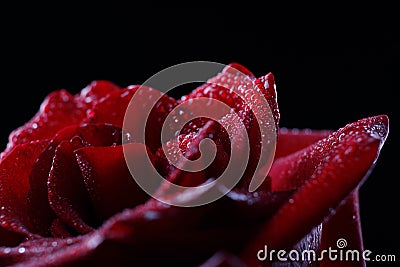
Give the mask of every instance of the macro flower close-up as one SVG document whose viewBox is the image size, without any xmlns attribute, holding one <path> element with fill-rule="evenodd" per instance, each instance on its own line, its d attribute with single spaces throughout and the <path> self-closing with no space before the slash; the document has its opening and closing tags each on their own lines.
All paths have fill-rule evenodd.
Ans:
<svg viewBox="0 0 400 267">
<path fill-rule="evenodd" d="M 140 266 L 267 266 L 281 259 L 267 252 L 296 250 L 300 254 L 306 250 L 314 250 L 317 256 L 330 247 L 338 249 L 340 240 L 346 241 L 346 249 L 360 251 L 364 250 L 359 207 L 358 191 L 374 168 L 389 132 L 389 118 L 384 113 L 360 118 L 337 129 L 292 129 L 280 126 L 280 112 L 278 104 L 279 79 L 270 72 L 263 76 L 254 74 L 244 66 L 232 62 L 206 82 L 178 99 L 146 86 L 132 85 L 122 88 L 111 81 L 101 80 L 93 81 L 75 95 L 63 89 L 53 91 L 45 99 L 32 119 L 10 133 L 9 141 L 1 155 L 0 164 L 0 266 L 115 266 L 119 265 Z M 208 192 L 195 189 L 218 180 L 229 164 L 240 165 L 247 152 L 248 157 L 238 181 L 228 190 L 217 184 L 209 190 L 221 192 L 221 197 L 203 205 L 189 206 Z M 202 99 L 212 100 L 209 105 L 205 101 L 202 109 L 211 109 L 214 100 L 227 106 L 230 112 L 223 112 L 215 119 L 202 116 L 190 120 L 166 140 L 161 138 L 167 117 L 173 112 L 172 122 L 184 121 L 186 115 L 198 111 L 199 107 L 192 104 Z M 132 176 L 131 164 L 138 169 L 143 169 L 148 160 L 154 171 L 164 179 L 154 185 L 156 198 L 146 192 Z M 212 140 L 215 150 L 215 156 L 210 164 L 198 171 L 193 172 L 180 168 L 189 161 L 201 160 L 203 140 Z M 329 257 L 312 260 L 299 258 L 292 261 L 300 266 L 336 266 Z M 139 129 L 142 115 L 140 109 L 149 109 L 145 127 L 144 141 L 132 129 Z M 128 121 L 127 114 L 133 97 L 141 103 Z M 361 256 L 358 260 L 347 262 L 348 266 L 365 266 L 365 261 Z M 254 176 L 262 177 L 254 190 L 250 190 Z M 266 143 L 272 146 L 272 151 L 263 148 L 264 130 L 267 135 Z M 172 183 L 190 189 L 183 191 L 170 189 Z M 272 160 L 256 166 L 268 152 Z M 243 143 L 248 137 L 248 147 Z M 171 202 L 184 204 L 173 206 Z"/>
</svg>

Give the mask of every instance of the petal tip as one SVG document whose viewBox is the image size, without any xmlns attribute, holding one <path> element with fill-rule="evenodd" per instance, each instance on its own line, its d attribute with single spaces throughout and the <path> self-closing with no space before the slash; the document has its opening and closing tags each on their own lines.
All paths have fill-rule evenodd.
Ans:
<svg viewBox="0 0 400 267">
<path fill-rule="evenodd" d="M 371 118 L 371 128 L 372 128 L 371 132 L 371 136 L 379 140 L 383 143 L 384 143 L 389 133 L 389 119 L 388 115 L 384 114 L 380 115 L 379 115 L 372 117 Z"/>
</svg>

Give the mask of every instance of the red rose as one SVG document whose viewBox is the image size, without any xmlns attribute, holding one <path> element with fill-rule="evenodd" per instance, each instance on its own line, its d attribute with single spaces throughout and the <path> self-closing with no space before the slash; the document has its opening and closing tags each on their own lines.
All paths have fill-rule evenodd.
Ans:
<svg viewBox="0 0 400 267">
<path fill-rule="evenodd" d="M 358 189 L 373 167 L 388 133 L 388 118 L 384 115 L 362 119 L 335 131 L 292 130 L 283 128 L 276 132 L 278 140 L 273 164 L 265 180 L 255 192 L 247 192 L 254 166 L 249 164 L 240 182 L 225 196 L 210 204 L 191 208 L 171 206 L 154 199 L 144 192 L 132 178 L 124 158 L 123 149 L 130 152 L 139 166 L 144 156 L 138 152 L 143 147 L 157 170 L 167 180 L 176 184 L 194 186 L 205 183 L 211 178 L 219 176 L 230 157 L 229 142 L 240 142 L 240 136 L 228 141 L 226 134 L 217 122 L 202 117 L 185 126 L 178 136 L 167 143 L 178 147 L 187 158 L 195 159 L 199 153 L 199 142 L 205 138 L 213 139 L 217 148 L 216 159 L 206 170 L 195 173 L 186 172 L 171 166 L 161 148 L 160 133 L 167 115 L 180 103 L 201 97 L 217 99 L 225 103 L 238 113 L 250 136 L 250 162 L 256 161 L 260 157 L 258 124 L 247 104 L 234 93 L 233 87 L 239 87 L 241 80 L 235 76 L 234 68 L 247 75 L 251 82 L 246 89 L 262 91 L 278 130 L 279 116 L 274 79 L 271 73 L 258 79 L 242 65 L 231 64 L 209 82 L 225 86 L 204 84 L 178 101 L 164 94 L 151 111 L 147 121 L 146 144 L 135 143 L 135 137 L 122 130 L 125 112 L 132 97 L 141 87 L 133 86 L 122 89 L 108 81 L 94 81 L 74 97 L 64 90 L 54 91 L 46 98 L 37 114 L 27 123 L 10 134 L 8 146 L 1 156 L 0 168 L 0 265 L 43 266 L 113 266 L 119 264 L 146 266 L 153 264 L 195 266 L 255 266 L 266 263 L 257 258 L 267 244 L 270 249 L 298 249 L 313 248 L 317 251 L 336 245 L 338 238 L 346 239 L 348 248 L 363 250 L 358 209 Z M 330 266 L 333 262 L 326 260 L 314 263 L 321 266 Z M 158 193 L 168 192 L 168 186 L 160 184 Z M 350 263 L 354 266 L 363 266 L 362 260 Z M 123 142 L 124 138 L 131 138 L 132 142 Z M 237 122 L 232 119 L 231 124 L 235 128 Z M 170 197 L 181 197 L 171 192 Z"/>
</svg>

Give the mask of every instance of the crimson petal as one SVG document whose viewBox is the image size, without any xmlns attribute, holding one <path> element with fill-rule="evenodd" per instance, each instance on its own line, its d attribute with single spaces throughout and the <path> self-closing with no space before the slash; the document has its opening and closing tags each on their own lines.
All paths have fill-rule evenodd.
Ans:
<svg viewBox="0 0 400 267">
<path fill-rule="evenodd" d="M 311 145 L 285 157 L 281 157 L 275 160 L 269 174 L 272 178 L 272 190 L 288 190 L 293 189 L 301 185 L 307 178 L 311 176 L 319 164 L 323 161 L 329 160 L 326 157 L 330 155 L 330 151 L 340 144 L 343 137 L 350 135 L 360 135 L 357 140 L 362 140 L 364 133 L 364 135 L 368 134 L 365 129 L 361 132 L 360 128 L 364 127 L 367 129 L 371 128 L 375 123 L 383 131 L 386 129 L 384 125 L 387 121 L 387 116 L 377 116 L 357 121 L 342 128 L 316 143 L 311 144 Z M 302 143 L 292 146 L 296 149 L 324 135 L 324 131 L 312 133 L 310 135 L 306 134 L 302 134 L 302 136 L 307 136 Z M 283 134 L 283 142 L 290 138 L 297 139 L 295 134 Z M 382 136 L 386 134 L 386 132 L 379 132 Z M 358 142 L 353 140 L 353 144 Z"/>
<path fill-rule="evenodd" d="M 86 103 L 94 105 L 104 97 L 105 97 L 109 94 L 120 89 L 120 87 L 119 87 L 113 83 L 105 80 L 97 80 L 99 81 L 94 81 L 89 84 L 88 86 L 81 90 L 77 97 L 82 103 Z"/>
<path fill-rule="evenodd" d="M 79 149 L 75 152 L 80 169 L 84 177 L 84 181 L 86 188 L 89 193 L 97 215 L 102 221 L 126 208 L 132 207 L 145 202 L 149 197 L 133 179 L 127 166 L 124 157 L 123 146 L 116 146 L 114 147 L 87 147 Z M 141 167 L 142 157 L 147 155 L 138 154 L 137 144 L 124 144 L 125 152 L 135 157 L 134 162 Z M 155 161 L 154 157 L 149 150 L 148 155 L 153 162 Z"/>
<path fill-rule="evenodd" d="M 27 198 L 27 202 L 29 209 L 29 215 L 38 233 L 45 236 L 49 234 L 48 230 L 51 223 L 56 217 L 49 204 L 47 183 L 49 174 L 52 164 L 55 150 L 61 141 L 71 139 L 78 127 L 74 125 L 69 127 L 64 128 L 58 132 L 52 140 L 47 148 L 41 153 L 32 167 L 31 173 L 29 177 L 30 189 Z"/>
<path fill-rule="evenodd" d="M 278 138 L 275 154 L 275 159 L 286 156 L 307 147 L 316 142 L 328 136 L 333 131 L 325 130 L 298 129 L 280 128 Z"/>
<path fill-rule="evenodd" d="M 69 247 L 78 247 L 81 242 L 82 238 L 80 236 L 75 238 L 68 238 L 64 239 L 52 238 L 44 238 L 33 240 L 27 241 L 15 247 L 0 247 L 0 266 L 14 266 L 14 264 L 18 264 L 24 266 L 49 266 L 52 265 L 48 262 L 41 262 L 41 257 L 55 259 L 54 255 L 56 252 L 60 252 L 60 254 L 65 254 L 63 251 Z M 73 258 L 77 257 L 75 254 Z"/>
<path fill-rule="evenodd" d="M 230 106 L 241 118 L 246 126 L 246 127 L 250 128 L 253 120 L 250 109 L 258 103 L 259 96 L 253 92 L 258 88 L 266 99 L 274 116 L 275 123 L 278 125 L 279 119 L 279 112 L 276 100 L 275 82 L 272 73 L 270 73 L 263 77 L 256 79 L 252 73 L 243 66 L 237 63 L 232 63 L 225 67 L 221 73 L 214 77 L 209 79 L 205 84 L 197 88 L 189 94 L 182 97 L 180 102 L 190 101 L 197 98 L 203 97 L 218 100 Z M 197 127 L 204 125 L 204 121 L 197 121 Z M 213 105 L 212 101 L 209 105 Z"/>
<path fill-rule="evenodd" d="M 257 79 L 254 82 L 261 91 L 266 99 L 274 118 L 275 124 L 277 130 L 278 132 L 279 127 L 280 115 L 277 101 L 277 97 L 275 81 L 274 77 L 272 73 L 268 73 L 268 74 Z"/>
<path fill-rule="evenodd" d="M 83 178 L 75 158 L 74 150 L 83 147 L 81 139 L 76 137 L 69 141 L 63 141 L 58 145 L 53 159 L 53 163 L 50 171 L 47 186 L 48 184 L 48 198 L 51 207 L 57 216 L 70 226 L 74 228 L 77 232 L 84 234 L 94 230 L 86 223 L 93 217 L 91 204 L 89 196 L 84 185 Z"/>
<path fill-rule="evenodd" d="M 233 208 L 232 214 L 226 216 L 232 216 L 231 221 L 241 222 L 245 224 L 251 221 L 253 223 L 257 221 L 263 220 L 264 221 L 274 214 L 289 198 L 293 193 L 293 191 L 287 191 L 267 192 L 263 190 L 259 190 L 250 193 L 247 189 L 232 189 L 226 196 Z"/>
<path fill-rule="evenodd" d="M 325 155 L 308 167 L 313 169 L 287 203 L 282 206 L 263 228 L 259 235 L 244 252 L 244 257 L 250 260 L 257 253 L 258 249 L 266 244 L 272 248 L 287 248 L 293 245 L 327 217 L 332 209 L 336 208 L 363 180 L 368 174 L 375 162 L 388 132 L 388 118 L 384 115 L 363 119 L 348 125 L 337 131 L 327 138 L 315 144 L 307 154 L 320 153 Z"/>
<path fill-rule="evenodd" d="M 323 230 L 321 240 L 320 250 L 328 249 L 337 245 L 338 240 L 344 239 L 346 243 L 345 250 L 356 250 L 360 253 L 364 251 L 362 238 L 360 217 L 359 210 L 359 203 L 358 192 L 357 190 L 349 196 L 347 198 L 323 224 L 322 227 Z M 359 255 L 359 258 L 353 261 L 345 261 L 341 262 L 341 266 L 358 267 L 362 267 L 366 265 L 361 255 Z M 330 267 L 338 265 L 335 261 L 332 261 L 327 257 L 320 263 L 320 267 Z M 337 225 L 341 225 L 340 229 L 338 229 Z"/>
<path fill-rule="evenodd" d="M 35 140 L 50 139 L 55 135 L 58 130 L 69 125 L 80 123 L 86 116 L 86 105 L 64 90 L 58 90 L 48 95 L 45 99 L 36 115 L 28 122 L 11 133 L 9 137 L 9 141 L 5 154 L 9 151 L 16 145 Z"/>
<path fill-rule="evenodd" d="M 122 133 L 121 129 L 113 125 L 101 124 L 90 124 L 78 125 L 72 125 L 59 130 L 47 148 L 38 158 L 33 167 L 29 178 L 30 186 L 30 191 L 28 195 L 28 203 L 30 216 L 39 234 L 45 235 L 49 234 L 48 230 L 52 222 L 56 217 L 48 202 L 48 192 L 47 183 L 49 174 L 53 161 L 55 150 L 62 140 L 69 140 L 75 136 L 79 137 L 83 140 L 85 145 L 108 146 L 121 144 L 122 137 Z"/>
<path fill-rule="evenodd" d="M 122 127 L 125 114 L 127 108 L 130 101 L 132 97 L 136 92 L 140 86 L 133 86 L 117 91 L 113 92 L 109 94 L 100 101 L 94 105 L 93 109 L 89 112 L 88 117 L 88 122 L 107 123 L 112 124 L 119 127 Z"/>
<path fill-rule="evenodd" d="M 33 227 L 29 219 L 26 200 L 29 190 L 29 175 L 33 164 L 38 156 L 48 144 L 49 142 L 45 140 L 40 141 L 35 141 L 16 146 L 0 163 L 0 228 L 4 228 L 0 233 L 10 235 L 9 231 L 20 234 L 24 236 L 32 237 Z M 0 242 L 7 241 L 4 236 L 0 236 Z"/>
<path fill-rule="evenodd" d="M 160 98 L 154 106 L 149 114 L 143 114 L 139 110 L 135 115 L 139 124 L 142 122 L 142 117 L 148 115 L 146 122 L 146 144 L 154 153 L 161 145 L 161 130 L 164 120 L 170 112 L 177 104 L 174 99 L 154 89 L 142 86 L 131 86 L 125 89 L 111 93 L 96 104 L 88 117 L 90 122 L 103 123 L 108 123 L 122 128 L 124 119 L 129 103 L 136 92 L 145 95 L 141 104 L 146 105 L 154 104 L 152 103 L 151 96 L 153 99 Z M 131 129 L 139 128 L 133 125 Z M 135 123 L 132 119 L 129 123 Z"/>
<path fill-rule="evenodd" d="M 205 182 L 207 176 L 217 178 L 226 167 L 229 159 L 230 148 L 225 146 L 229 144 L 226 139 L 230 140 L 225 136 L 226 132 L 221 132 L 222 129 L 218 123 L 212 120 L 207 122 L 204 127 L 200 128 L 198 132 L 189 134 L 182 134 L 175 140 L 170 141 L 164 146 L 170 159 L 177 156 L 181 150 L 183 156 L 189 160 L 193 160 L 197 159 L 201 156 L 200 153 L 199 146 L 200 142 L 206 138 L 213 139 L 217 149 L 216 152 L 216 156 L 214 160 L 204 171 L 192 172 L 183 171 L 179 168 L 185 167 L 180 165 L 182 163 L 175 159 L 175 166 L 171 165 L 169 168 L 170 170 L 167 180 L 173 183 L 183 186 L 196 186 Z M 157 150 L 159 158 L 163 160 L 164 163 L 168 162 L 162 150 Z M 201 166 L 198 167 L 202 170 Z"/>
<path fill-rule="evenodd" d="M 64 221 L 59 218 L 55 218 L 57 219 L 54 219 L 50 227 L 50 231 L 52 236 L 58 238 L 65 238 L 72 237 L 71 232 L 71 231 L 68 226 L 68 225 L 65 224 Z"/>
<path fill-rule="evenodd" d="M 176 264 L 180 261 L 185 264 L 202 262 L 214 252 L 222 247 L 236 249 L 240 248 L 255 232 L 257 228 L 248 225 L 254 226 L 254 221 L 250 218 L 246 224 L 244 217 L 242 223 L 237 223 L 235 214 L 230 220 L 229 225 L 225 225 L 226 215 L 239 210 L 240 215 L 241 205 L 252 205 L 242 201 L 244 197 L 261 203 L 264 207 L 273 206 L 278 203 L 282 203 L 281 199 L 289 197 L 286 193 L 281 194 L 273 193 L 249 196 L 245 193 L 235 192 L 241 195 L 238 200 L 235 194 L 228 196 L 224 199 L 205 206 L 190 208 L 173 207 L 152 199 L 144 204 L 131 209 L 127 209 L 111 218 L 96 232 L 84 236 L 79 242 L 75 242 L 74 246 L 66 247 L 64 251 L 55 252 L 54 255 L 47 255 L 37 258 L 37 262 L 45 266 L 51 264 L 70 265 L 97 265 L 107 262 L 124 265 L 134 260 L 135 264 L 144 263 L 167 263 Z M 160 257 L 149 257 L 155 253 Z M 258 213 L 257 207 L 254 212 Z M 269 215 L 264 213 L 264 217 Z"/>
</svg>

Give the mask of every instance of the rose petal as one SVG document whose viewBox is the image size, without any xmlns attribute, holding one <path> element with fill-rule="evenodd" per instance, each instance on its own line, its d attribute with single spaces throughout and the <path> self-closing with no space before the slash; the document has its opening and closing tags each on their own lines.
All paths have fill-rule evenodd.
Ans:
<svg viewBox="0 0 400 267">
<path fill-rule="evenodd" d="M 250 143 L 250 154 L 249 163 L 246 169 L 243 180 L 243 186 L 250 186 L 254 188 L 258 186 L 262 176 L 266 177 L 257 171 L 257 179 L 251 179 L 256 170 L 261 155 L 263 154 L 262 163 L 273 160 L 266 158 L 268 154 L 268 140 L 274 143 L 275 135 L 278 131 L 279 117 L 280 117 L 277 103 L 274 76 L 270 73 L 256 80 L 253 75 L 246 75 L 249 71 L 244 69 L 246 73 L 239 72 L 244 68 L 236 64 L 226 66 L 222 72 L 215 77 L 208 80 L 207 83 L 198 88 L 188 95 L 181 98 L 184 103 L 200 97 L 212 98 L 223 102 L 231 107 L 238 115 L 242 120 L 248 130 Z M 261 138 L 261 131 L 259 122 L 263 123 L 263 134 L 264 138 Z M 219 105 L 219 103 L 215 103 L 211 101 L 208 108 L 213 109 L 212 105 Z M 197 128 L 205 124 L 203 122 L 194 126 Z M 204 107 L 198 107 L 203 109 Z"/>
<path fill-rule="evenodd" d="M 50 93 L 41 105 L 40 109 L 34 117 L 28 122 L 11 133 L 9 137 L 9 142 L 5 153 L 9 152 L 15 145 L 21 144 L 35 140 L 50 139 L 55 135 L 57 131 L 69 125 L 80 123 L 86 116 L 86 106 L 65 90 L 60 90 Z"/>
<path fill-rule="evenodd" d="M 29 175 L 33 164 L 38 156 L 49 143 L 46 139 L 41 141 L 35 141 L 15 146 L 13 150 L 1 161 L 0 166 L 0 227 L 13 232 L 27 236 L 32 236 L 33 227 L 29 219 L 26 202 L 26 198 L 29 190 Z M 0 236 L 0 242 L 7 242 L 7 240 Z"/>
<path fill-rule="evenodd" d="M 46 254 L 40 257 L 36 258 L 36 265 L 31 261 L 24 263 L 25 266 L 73 265 L 83 265 L 96 266 L 108 263 L 115 265 L 125 265 L 133 261 L 138 264 L 145 259 L 164 263 L 169 259 L 175 261 L 175 257 L 167 257 L 164 259 L 161 257 L 142 257 L 140 251 L 151 252 L 152 250 L 151 240 L 158 237 L 160 242 L 165 239 L 162 235 L 171 236 L 173 241 L 174 235 L 171 231 L 186 229 L 190 229 L 192 225 L 198 222 L 210 207 L 201 207 L 194 210 L 190 209 L 171 207 L 157 201 L 151 200 L 145 204 L 132 209 L 127 210 L 113 217 L 100 229 L 92 234 L 86 235 L 79 242 L 64 249 L 51 254 Z M 153 246 L 159 252 L 168 250 L 164 243 L 158 243 Z M 175 252 L 173 246 L 168 247 Z M 177 242 L 181 243 L 187 239 Z M 191 248 L 186 246 L 187 250 Z"/>
<path fill-rule="evenodd" d="M 168 164 L 169 173 L 167 180 L 173 183 L 183 186 L 196 186 L 206 181 L 206 177 L 213 177 L 217 178 L 223 172 L 227 165 L 229 160 L 230 143 L 225 131 L 223 131 L 220 125 L 216 122 L 211 120 L 202 128 L 198 132 L 185 135 L 185 134 L 178 136 L 178 138 L 167 143 L 164 147 L 167 152 L 169 159 L 174 159 L 173 165 Z M 199 148 L 200 142 L 208 137 L 213 140 L 216 147 L 216 155 L 213 161 L 204 171 L 192 172 L 183 171 L 180 168 L 184 168 L 178 160 L 177 156 L 180 152 L 187 160 L 193 160 L 197 159 L 201 156 Z M 162 158 L 165 165 L 168 161 L 162 149 L 160 149 L 157 154 L 161 160 Z M 197 169 L 204 169 L 200 162 Z M 178 169 L 174 167 L 180 166 Z"/>
<path fill-rule="evenodd" d="M 353 138 L 362 140 L 363 136 L 368 134 L 365 129 L 359 129 L 364 127 L 369 130 L 373 125 L 377 124 L 383 132 L 386 128 L 384 125 L 387 121 L 386 116 L 378 116 L 376 117 L 367 118 L 350 124 L 336 131 L 324 139 L 305 148 L 287 156 L 276 159 L 269 173 L 272 178 L 272 190 L 290 190 L 299 186 L 314 173 L 315 169 L 324 161 L 328 160 L 327 156 L 331 155 L 331 151 L 336 148 L 336 146 L 342 142 L 343 137 L 348 135 L 356 137 Z M 313 140 L 314 138 L 314 134 L 309 138 L 305 138 Z M 357 144 L 357 140 L 352 140 L 353 143 Z M 386 133 L 382 132 L 381 134 L 383 137 Z M 318 133 L 315 137 L 318 138 Z M 335 155 L 329 157 L 333 158 Z M 292 134 L 287 137 L 293 136 Z M 284 142 L 286 137 L 284 137 Z"/>
<path fill-rule="evenodd" d="M 219 121 L 223 125 L 227 125 L 231 130 L 231 136 L 226 135 L 222 135 L 220 142 L 224 145 L 226 151 L 228 150 L 226 145 L 230 145 L 234 150 L 230 150 L 226 153 L 230 156 L 231 165 L 236 166 L 234 173 L 230 173 L 233 177 L 239 175 L 235 172 L 240 172 L 241 166 L 245 165 L 245 169 L 236 187 L 239 188 L 244 188 L 248 189 L 252 180 L 254 180 L 253 175 L 258 163 L 260 156 L 260 140 L 257 136 L 252 134 L 257 132 L 251 130 L 249 137 L 250 148 L 246 147 L 248 146 L 245 142 L 246 138 L 245 137 L 246 133 L 237 118 L 231 114 L 229 114 Z M 268 191 L 270 190 L 270 182 L 267 178 L 267 172 L 262 173 L 264 180 L 260 185 L 263 190 Z M 248 158 L 245 157 L 248 152 Z"/>
<path fill-rule="evenodd" d="M 47 183 L 49 174 L 52 164 L 55 150 L 62 140 L 69 140 L 75 136 L 79 137 L 83 140 L 85 145 L 108 146 L 121 144 L 122 137 L 122 133 L 121 129 L 113 125 L 101 124 L 86 124 L 82 125 L 72 125 L 59 130 L 47 148 L 38 158 L 34 165 L 33 165 L 31 174 L 29 178 L 30 186 L 30 191 L 28 195 L 28 206 L 31 219 L 35 226 L 39 234 L 46 236 L 50 234 L 48 230 L 52 222 L 56 217 L 48 202 L 48 192 Z"/>
<path fill-rule="evenodd" d="M 209 79 L 206 84 L 193 91 L 192 93 L 186 96 L 182 97 L 182 101 L 200 97 L 204 97 L 216 99 L 221 101 L 232 107 L 240 117 L 242 112 L 248 108 L 253 109 L 261 103 L 258 95 L 254 92 L 255 88 L 259 89 L 265 98 L 274 117 L 277 129 L 278 127 L 280 116 L 276 96 L 275 82 L 272 72 L 266 75 L 257 79 L 254 76 L 249 70 L 237 63 L 233 63 L 225 67 L 224 70 L 215 77 Z M 241 116 L 247 126 L 246 119 L 251 119 Z"/>
<path fill-rule="evenodd" d="M 276 129 L 278 130 L 279 126 L 280 116 L 277 100 L 277 96 L 275 80 L 273 75 L 272 73 L 268 73 L 268 74 L 257 79 L 256 79 L 254 83 L 256 84 L 263 94 L 266 99 L 274 118 Z"/>
<path fill-rule="evenodd" d="M 111 93 L 96 104 L 91 112 L 89 117 L 89 121 L 94 122 L 110 123 L 119 127 L 123 127 L 123 121 L 129 104 L 134 94 L 140 89 L 139 93 L 143 95 L 143 101 L 141 103 L 143 106 L 150 105 L 154 106 L 149 114 L 144 114 L 139 111 L 135 111 L 137 123 L 141 123 L 145 119 L 144 116 L 149 117 L 145 120 L 146 124 L 146 132 L 145 136 L 146 140 L 146 144 L 154 153 L 161 145 L 161 129 L 164 121 L 168 114 L 176 105 L 175 99 L 169 97 L 159 91 L 147 87 L 135 86 L 131 86 L 125 89 Z M 161 99 L 154 105 L 152 99 L 160 98 Z M 132 119 L 129 123 L 133 124 L 136 122 Z M 132 129 L 135 129 L 135 125 L 131 125 Z M 135 141 L 135 136 L 132 137 Z"/>
<path fill-rule="evenodd" d="M 228 64 L 229 68 L 225 68 L 226 73 L 227 72 L 232 71 L 234 75 L 236 75 L 236 71 L 239 71 L 246 75 L 247 75 L 251 78 L 255 78 L 254 74 L 248 69 L 242 65 L 236 62 L 235 62 Z"/>
<path fill-rule="evenodd" d="M 65 238 L 72 237 L 71 233 L 71 229 L 69 229 L 68 225 L 67 225 L 59 218 L 55 218 L 57 219 L 54 219 L 50 227 L 50 231 L 53 237 L 60 238 Z"/>
<path fill-rule="evenodd" d="M 51 253 L 35 253 L 36 258 L 25 261 L 23 266 L 76 265 L 86 265 L 95 266 L 108 263 L 115 265 L 126 265 L 133 262 L 138 265 L 145 264 L 162 264 L 192 266 L 205 261 L 221 248 L 230 249 L 234 251 L 243 246 L 250 237 L 254 235 L 257 229 L 251 219 L 246 222 L 245 217 L 240 223 L 225 217 L 229 214 L 235 218 L 234 214 L 237 200 L 239 205 L 244 204 L 242 197 L 237 198 L 231 194 L 228 199 L 222 199 L 209 205 L 187 209 L 187 208 L 172 207 L 152 199 L 145 204 L 125 211 L 113 217 L 95 233 L 87 235 L 80 239 L 68 239 L 71 246 L 65 246 L 65 242 L 56 246 L 64 246 L 62 250 L 55 250 Z M 249 196 L 252 200 L 263 199 L 264 204 L 268 206 L 268 198 L 274 199 L 274 192 L 261 196 Z M 36 252 L 48 248 L 43 244 L 36 244 Z M 17 249 L 12 250 L 13 257 L 17 257 Z M 32 253 L 30 249 L 26 249 L 27 253 Z M 207 264 L 214 261 L 208 259 Z M 308 238 L 305 244 L 309 245 Z M 269 204 L 274 206 L 274 201 Z M 150 256 L 155 254 L 159 257 Z M 236 257 L 235 263 L 239 262 Z M 284 194 L 280 196 L 287 198 Z"/>
<path fill-rule="evenodd" d="M 258 190 L 254 192 L 250 193 L 247 189 L 234 189 L 225 196 L 233 207 L 233 209 L 230 214 L 225 215 L 233 221 L 239 222 L 245 224 L 251 222 L 261 221 L 260 220 L 264 221 L 274 214 L 278 210 L 280 206 L 286 202 L 293 193 L 293 191 L 287 191 L 267 192 L 263 190 Z"/>
<path fill-rule="evenodd" d="M 82 90 L 77 96 L 73 96 L 65 90 L 54 91 L 47 96 L 41 105 L 40 109 L 29 122 L 26 123 L 12 132 L 9 137 L 9 142 L 5 151 L 1 153 L 0 157 L 2 158 L 16 145 L 35 140 L 47 139 L 51 139 L 56 132 L 61 129 L 72 124 L 77 124 L 84 120 L 85 120 L 87 111 L 90 108 L 101 99 L 114 91 L 118 90 L 119 87 L 108 81 L 99 80 L 101 81 L 94 81 Z"/>
<path fill-rule="evenodd" d="M 71 139 L 78 127 L 74 125 L 69 127 L 64 128 L 58 132 L 50 143 L 50 145 L 41 153 L 32 167 L 31 173 L 29 177 L 30 189 L 27 198 L 28 211 L 32 222 L 35 226 L 36 232 L 44 236 L 49 235 L 49 227 L 56 216 L 55 215 L 49 204 L 47 183 L 49 174 L 52 164 L 55 150 L 61 141 Z"/>
<path fill-rule="evenodd" d="M 208 102 L 208 109 L 218 111 L 220 105 L 219 101 L 224 103 L 233 109 L 243 121 L 246 127 L 250 127 L 252 121 L 248 104 L 244 98 L 246 89 L 252 90 L 254 87 L 253 80 L 255 79 L 251 72 L 239 64 L 235 63 L 225 67 L 223 71 L 216 76 L 210 79 L 204 84 L 193 91 L 189 94 L 182 97 L 180 102 L 188 102 L 200 98 L 207 98 L 217 100 Z M 194 114 L 200 114 L 202 109 L 204 109 L 204 105 L 189 105 L 189 106 Z M 209 119 L 203 119 L 194 121 L 196 127 L 199 128 L 203 126 Z M 189 129 L 184 129 L 183 132 L 187 133 Z M 245 70 L 245 73 L 240 72 L 240 70 Z M 199 113 L 195 109 L 200 109 Z M 213 118 L 217 120 L 221 118 Z"/>
<path fill-rule="evenodd" d="M 83 147 L 81 138 L 76 137 L 69 141 L 63 141 L 57 146 L 54 157 L 48 180 L 48 198 L 51 207 L 57 216 L 70 226 L 74 228 L 78 233 L 84 234 L 92 231 L 93 229 L 86 223 L 95 223 L 90 221 L 90 218 L 93 218 L 91 202 L 83 181 L 83 178 L 75 158 L 74 150 Z"/>
<path fill-rule="evenodd" d="M 71 138 L 75 136 L 80 137 L 83 141 L 85 146 L 93 146 L 100 147 L 120 145 L 122 142 L 122 129 L 114 125 L 102 123 L 88 123 L 86 124 L 82 124 L 75 128 L 75 132 L 73 133 Z"/>
<path fill-rule="evenodd" d="M 61 252 L 57 256 L 60 254 L 65 254 L 66 248 L 76 246 L 74 247 L 79 247 L 79 243 L 81 243 L 82 237 L 77 237 L 75 238 L 58 239 L 54 238 L 44 238 L 33 240 L 28 241 L 23 243 L 16 247 L 0 247 L 0 266 L 48 266 L 52 265 L 49 262 L 45 263 L 40 259 L 51 257 L 58 251 Z M 73 255 L 73 258 L 76 258 L 76 255 Z"/>
<path fill-rule="evenodd" d="M 348 250 L 356 250 L 361 253 L 363 250 L 364 252 L 362 237 L 359 209 L 359 204 L 358 191 L 356 191 L 346 198 L 346 199 L 335 211 L 328 220 L 323 223 L 320 250 L 332 248 L 337 248 L 337 244 L 338 240 L 343 239 L 346 241 L 346 246 L 342 248 Z M 341 262 L 341 266 L 361 267 L 365 266 L 365 262 L 361 254 L 358 260 Z M 337 266 L 337 262 L 329 260 L 326 256 L 320 264 L 321 267 Z"/>
<path fill-rule="evenodd" d="M 106 219 L 118 212 L 126 208 L 132 207 L 144 203 L 149 197 L 136 182 L 132 177 L 125 161 L 123 150 L 123 146 L 118 146 L 114 147 L 87 147 L 76 150 L 77 159 L 84 178 L 85 185 L 91 197 L 95 210 L 97 216 L 102 220 Z M 136 147 L 140 144 L 126 144 L 124 148 L 126 152 L 135 157 L 134 161 L 138 166 L 142 166 L 142 157 L 148 157 L 137 153 L 141 151 Z M 148 151 L 149 156 L 154 163 L 154 156 Z"/>
<path fill-rule="evenodd" d="M 81 90 L 77 97 L 82 103 L 87 103 L 92 105 L 95 104 L 104 97 L 113 92 L 116 91 L 120 90 L 120 87 L 109 81 L 103 80 L 97 80 L 99 81 L 94 81 L 89 84 L 88 86 Z"/>
<path fill-rule="evenodd" d="M 318 142 L 308 154 L 320 150 L 325 151 L 325 156 L 311 166 L 314 170 L 307 178 L 286 204 L 282 206 L 274 216 L 266 224 L 260 233 L 243 254 L 246 259 L 255 256 L 259 248 L 267 244 L 271 248 L 288 248 L 308 233 L 314 227 L 323 221 L 325 217 L 329 215 L 331 210 L 336 208 L 360 183 L 367 176 L 379 154 L 380 149 L 388 134 L 388 118 L 384 115 L 364 119 L 348 125 L 334 133 L 324 141 Z"/>
<path fill-rule="evenodd" d="M 275 159 L 291 154 L 297 151 L 307 147 L 316 142 L 328 136 L 333 131 L 325 130 L 295 129 L 280 128 L 279 133 L 278 140 L 275 153 Z"/>
<path fill-rule="evenodd" d="M 85 236 L 73 246 L 66 247 L 64 251 L 55 252 L 51 255 L 44 255 L 36 260 L 39 266 L 56 265 L 98 265 L 107 262 L 118 265 L 125 265 L 133 261 L 137 264 L 172 264 L 197 265 L 222 247 L 236 250 L 240 249 L 255 232 L 260 221 L 254 220 L 258 216 L 266 217 L 268 213 L 260 214 L 258 209 L 253 209 L 254 213 L 246 220 L 247 213 L 240 213 L 242 205 L 248 207 L 252 204 L 243 202 L 244 198 L 241 192 L 236 192 L 240 197 L 232 195 L 206 206 L 196 207 L 190 209 L 170 206 L 151 199 L 144 204 L 118 214 L 111 218 L 96 232 Z M 280 199 L 287 198 L 287 194 L 270 193 L 257 196 L 253 194 L 245 197 L 258 203 L 271 211 L 277 202 L 283 203 Z M 155 254 L 159 257 L 150 257 Z"/>
</svg>

